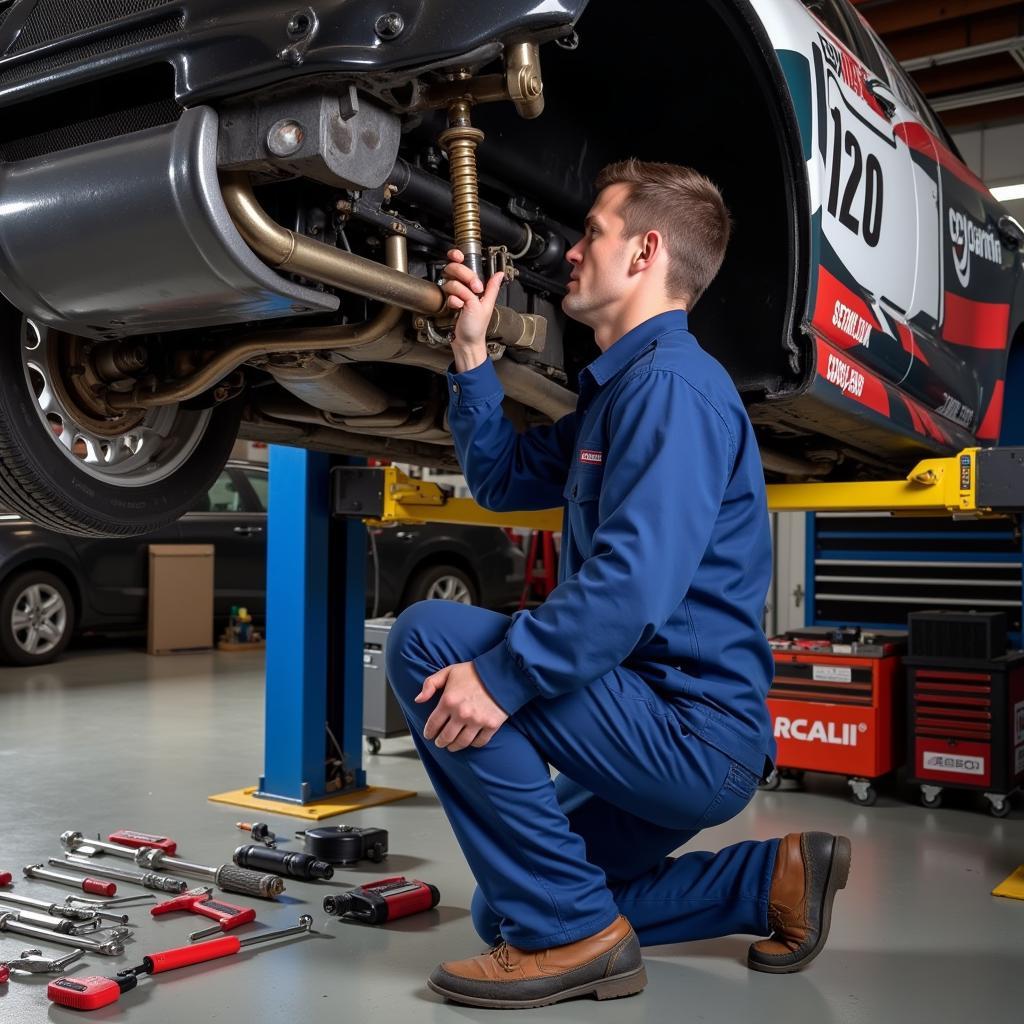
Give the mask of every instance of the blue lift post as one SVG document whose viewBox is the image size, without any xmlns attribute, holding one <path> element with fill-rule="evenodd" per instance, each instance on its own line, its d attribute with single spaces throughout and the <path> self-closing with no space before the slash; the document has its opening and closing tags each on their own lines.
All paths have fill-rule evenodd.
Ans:
<svg viewBox="0 0 1024 1024">
<path fill-rule="evenodd" d="M 267 633 L 264 770 L 255 797 L 304 804 L 366 787 L 362 762 L 362 659 L 365 606 L 365 527 L 359 519 L 331 520 L 329 492 L 330 467 L 341 462 L 337 457 L 272 445 L 270 455 L 267 563 Z M 340 755 L 329 736 L 337 740 L 346 775 L 344 785 L 328 790 L 327 757 Z"/>
</svg>

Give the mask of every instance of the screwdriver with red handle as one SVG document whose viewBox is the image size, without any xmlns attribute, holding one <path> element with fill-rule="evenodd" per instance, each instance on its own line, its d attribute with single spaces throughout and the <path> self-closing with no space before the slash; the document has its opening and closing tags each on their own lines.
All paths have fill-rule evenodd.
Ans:
<svg viewBox="0 0 1024 1024">
<path fill-rule="evenodd" d="M 97 1009 L 117 1001 L 121 995 L 136 988 L 139 975 L 160 973 L 236 954 L 243 947 L 288 936 L 311 933 L 313 918 L 308 915 L 302 915 L 297 926 L 253 935 L 240 939 L 236 936 L 230 935 L 191 945 L 167 950 L 144 957 L 140 965 L 120 972 L 113 978 L 98 977 L 60 978 L 49 983 L 47 990 L 48 998 L 59 1005 L 80 1010 Z"/>
</svg>

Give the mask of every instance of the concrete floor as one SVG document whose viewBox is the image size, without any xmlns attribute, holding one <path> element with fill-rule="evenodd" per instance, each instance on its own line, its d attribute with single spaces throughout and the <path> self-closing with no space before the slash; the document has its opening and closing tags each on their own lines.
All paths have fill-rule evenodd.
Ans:
<svg viewBox="0 0 1024 1024">
<path fill-rule="evenodd" d="M 649 986 L 641 996 L 604 1003 L 586 1000 L 523 1013 L 526 1020 L 570 1022 L 873 1022 L 1000 1022 L 1021 1019 L 1019 971 L 1024 967 L 1024 902 L 993 898 L 990 889 L 1024 860 L 1024 814 L 1018 806 L 1009 819 L 993 820 L 968 802 L 931 812 L 886 793 L 874 808 L 859 809 L 847 801 L 842 781 L 815 775 L 805 792 L 760 793 L 740 817 L 700 838 L 706 849 L 807 828 L 845 832 L 854 842 L 851 884 L 838 898 L 829 946 L 807 972 L 788 976 L 758 975 L 744 967 L 747 936 L 646 950 Z M 19 879 L 22 865 L 60 855 L 58 835 L 67 828 L 89 833 L 127 827 L 177 838 L 182 855 L 200 863 L 221 864 L 244 837 L 231 826 L 248 812 L 206 802 L 207 794 L 256 783 L 263 757 L 261 655 L 216 653 L 157 658 L 130 649 L 73 651 L 56 665 L 35 669 L 0 668 L 0 869 L 15 872 L 17 892 L 63 898 L 69 890 Z M 259 928 L 288 927 L 305 911 L 313 914 L 320 937 L 244 952 L 235 958 L 145 979 L 118 1003 L 90 1015 L 94 1020 L 144 1020 L 149 1024 L 216 1021 L 492 1021 L 495 1013 L 446 1005 L 426 989 L 424 979 L 438 961 L 481 951 L 467 913 L 473 882 L 408 740 L 397 739 L 365 761 L 371 783 L 417 789 L 417 798 L 332 820 L 386 827 L 392 843 L 387 873 L 403 873 L 435 883 L 443 894 L 439 910 L 377 929 L 342 924 L 322 914 L 320 897 L 332 887 L 382 876 L 381 869 L 337 871 L 333 883 L 292 883 L 277 903 L 257 902 Z M 139 930 L 122 958 L 90 956 L 71 973 L 109 975 L 154 951 L 182 944 L 200 919 L 187 915 L 152 920 L 144 907 L 132 913 Z M 82 1019 L 46 1002 L 46 978 L 18 975 L 0 989 L 0 1022 Z M 0 960 L 33 944 L 0 932 Z M 301 827 L 295 819 L 264 815 L 280 835 Z"/>
</svg>

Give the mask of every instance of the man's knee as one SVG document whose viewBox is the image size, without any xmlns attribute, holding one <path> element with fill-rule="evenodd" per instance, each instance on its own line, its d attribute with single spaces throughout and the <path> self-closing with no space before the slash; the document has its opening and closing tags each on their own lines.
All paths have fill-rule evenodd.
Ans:
<svg viewBox="0 0 1024 1024">
<path fill-rule="evenodd" d="M 396 696 L 401 703 L 410 703 L 422 687 L 423 680 L 436 669 L 431 668 L 431 638 L 436 635 L 442 613 L 438 606 L 447 602 L 430 600 L 418 602 L 408 607 L 397 617 L 389 632 L 386 651 L 386 667 L 387 677 Z"/>
<path fill-rule="evenodd" d="M 471 916 L 474 927 L 483 942 L 489 945 L 495 945 L 501 939 L 500 930 L 501 920 L 485 899 L 479 887 L 477 887 L 473 894 L 471 902 Z"/>
</svg>

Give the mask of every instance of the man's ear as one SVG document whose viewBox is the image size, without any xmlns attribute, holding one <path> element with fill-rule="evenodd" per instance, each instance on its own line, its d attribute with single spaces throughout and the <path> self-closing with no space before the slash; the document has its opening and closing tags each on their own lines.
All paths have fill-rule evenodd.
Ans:
<svg viewBox="0 0 1024 1024">
<path fill-rule="evenodd" d="M 634 255 L 633 262 L 634 269 L 646 269 L 654 259 L 662 247 L 663 241 L 658 231 L 647 231 L 640 239 L 640 244 Z"/>
</svg>

